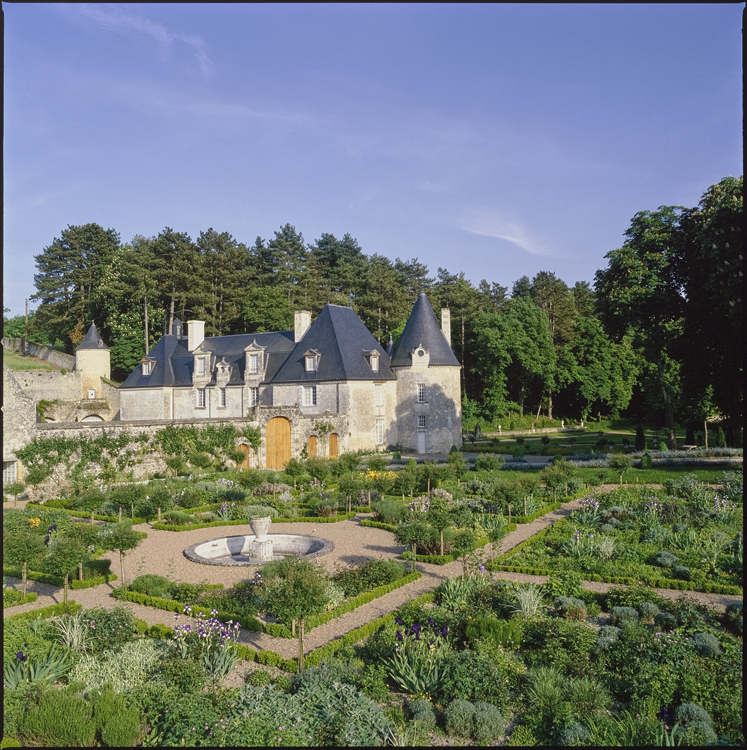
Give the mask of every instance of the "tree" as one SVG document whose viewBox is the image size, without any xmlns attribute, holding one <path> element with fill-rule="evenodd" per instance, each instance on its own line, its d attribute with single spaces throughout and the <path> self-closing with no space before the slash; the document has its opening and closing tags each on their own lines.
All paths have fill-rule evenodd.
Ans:
<svg viewBox="0 0 747 750">
<path fill-rule="evenodd" d="M 649 390 L 654 384 L 658 392 L 670 443 L 675 443 L 674 416 L 678 376 L 673 374 L 672 365 L 676 360 L 674 356 L 682 331 L 682 319 L 685 303 L 677 277 L 675 261 L 682 238 L 680 224 L 684 209 L 678 206 L 661 206 L 656 212 L 643 211 L 636 214 L 625 233 L 626 241 L 622 247 L 607 254 L 609 266 L 595 274 L 595 292 L 601 318 L 606 328 L 618 341 L 631 329 L 635 338 L 635 344 L 648 364 Z"/>
<path fill-rule="evenodd" d="M 73 573 L 78 564 L 88 557 L 87 549 L 78 539 L 63 536 L 57 539 L 54 547 L 42 564 L 45 571 L 62 576 L 64 580 L 64 603 L 67 610 L 69 575 Z"/>
<path fill-rule="evenodd" d="M 463 567 L 463 576 L 467 577 L 467 556 L 477 549 L 478 540 L 476 535 L 473 530 L 464 529 L 457 532 L 454 537 L 453 543 L 453 547 L 456 554 L 462 557 Z"/>
<path fill-rule="evenodd" d="M 153 241 L 151 245 L 154 259 L 154 267 L 153 272 L 162 303 L 168 311 L 168 332 L 171 333 L 174 319 L 178 311 L 183 322 L 187 313 L 195 309 L 200 285 L 195 283 L 195 269 L 200 267 L 198 250 L 188 234 L 175 231 L 167 226 Z"/>
<path fill-rule="evenodd" d="M 299 621 L 299 672 L 303 667 L 303 643 L 305 618 L 322 613 L 329 600 L 327 586 L 318 568 L 308 560 L 291 557 L 287 557 L 279 563 L 277 570 L 278 575 L 264 585 L 263 594 L 267 611 L 277 617 L 279 621 L 289 625 L 294 621 Z"/>
<path fill-rule="evenodd" d="M 682 362 L 684 401 L 694 411 L 703 411 L 704 401 L 712 401 L 715 409 L 727 417 L 727 430 L 731 435 L 730 444 L 736 444 L 736 434 L 743 418 L 743 389 L 744 347 L 735 343 L 743 340 L 743 189 L 743 178 L 727 177 L 709 188 L 702 197 L 697 207 L 686 212 L 682 220 L 683 241 L 676 246 L 675 269 L 685 297 L 682 347 L 678 354 Z"/>
<path fill-rule="evenodd" d="M 395 536 L 398 543 L 408 545 L 412 545 L 412 569 L 414 572 L 417 552 L 417 545 L 423 543 L 427 543 L 431 541 L 434 535 L 434 528 L 428 524 L 422 521 L 411 521 L 400 524 L 396 529 Z"/>
<path fill-rule="evenodd" d="M 30 529 L 17 529 L 12 533 L 3 531 L 3 554 L 6 559 L 21 563 L 22 593 L 25 597 L 27 590 L 27 571 L 29 565 L 39 564 L 46 554 L 47 549 L 42 537 Z"/>
<path fill-rule="evenodd" d="M 133 529 L 130 523 L 125 521 L 109 526 L 102 535 L 102 542 L 107 545 L 107 549 L 118 550 L 120 554 L 121 578 L 121 586 L 123 589 L 126 585 L 124 559 L 126 552 L 133 550 L 139 545 L 143 537 L 141 533 Z"/>
<path fill-rule="evenodd" d="M 34 256 L 38 270 L 34 277 L 34 284 L 38 291 L 29 299 L 41 301 L 33 320 L 35 331 L 47 331 L 52 341 L 57 339 L 63 342 L 68 352 L 72 352 L 74 348 L 84 336 L 85 330 L 93 318 L 94 293 L 113 254 L 119 246 L 119 236 L 114 229 L 105 230 L 96 223 L 77 226 L 70 225 L 47 247 L 38 255 Z"/>
<path fill-rule="evenodd" d="M 449 510 L 448 503 L 445 499 L 438 497 L 431 498 L 431 500 L 427 515 L 427 522 L 439 532 L 440 540 L 440 555 L 444 556 L 444 530 L 450 527 L 452 523 L 452 519 Z"/>
<path fill-rule="evenodd" d="M 628 456 L 624 454 L 611 454 L 608 458 L 608 466 L 619 473 L 620 479 L 620 484 L 622 487 L 623 481 L 623 475 L 632 467 L 632 459 Z"/>
</svg>

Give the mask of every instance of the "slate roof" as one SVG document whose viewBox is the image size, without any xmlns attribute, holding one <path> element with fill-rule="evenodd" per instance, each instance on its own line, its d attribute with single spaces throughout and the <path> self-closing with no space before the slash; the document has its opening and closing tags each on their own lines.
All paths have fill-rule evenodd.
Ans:
<svg viewBox="0 0 747 750">
<path fill-rule="evenodd" d="M 267 358 L 267 365 L 264 382 L 270 381 L 294 347 L 294 331 L 289 331 L 206 337 L 200 346 L 214 355 L 213 366 L 222 359 L 233 365 L 229 385 L 244 383 L 245 355 L 244 349 L 253 342 L 264 348 Z M 151 373 L 147 376 L 142 374 L 142 368 L 138 365 L 119 388 L 169 387 L 192 386 L 192 375 L 194 367 L 194 356 L 187 348 L 187 336 L 178 337 L 170 334 L 162 337 L 149 353 L 147 358 L 157 361 Z"/>
<path fill-rule="evenodd" d="M 109 350 L 109 347 L 104 343 L 99 334 L 95 325 L 93 321 L 81 343 L 76 347 L 76 351 L 80 349 L 92 349 Z"/>
<path fill-rule="evenodd" d="M 285 361 L 273 379 L 275 383 L 332 381 L 337 380 L 394 380 L 394 375 L 389 366 L 389 357 L 351 307 L 327 304 Z M 317 372 L 305 372 L 304 352 L 315 349 L 320 355 Z M 379 371 L 372 371 L 366 355 L 375 350 L 379 353 Z"/>
<path fill-rule="evenodd" d="M 391 367 L 409 367 L 412 363 L 411 352 L 422 344 L 423 348 L 429 350 L 430 358 L 430 366 L 461 366 L 441 329 L 440 325 L 425 293 L 421 292 L 418 297 L 401 336 L 394 350 L 391 360 Z"/>
<path fill-rule="evenodd" d="M 280 383 L 352 380 L 393 380 L 395 376 L 389 366 L 390 357 L 350 307 L 327 304 L 298 343 L 294 343 L 294 331 L 287 331 L 206 337 L 200 346 L 214 355 L 212 365 L 212 379 L 206 385 L 215 385 L 215 365 L 223 359 L 233 365 L 228 385 L 244 383 L 245 348 L 253 342 L 264 348 L 267 362 L 263 383 Z M 156 360 L 150 375 L 142 375 L 142 368 L 138 365 L 119 388 L 191 387 L 195 355 L 187 349 L 187 337 L 170 334 L 160 339 L 149 353 L 147 359 Z M 306 373 L 304 355 L 310 348 L 320 353 L 318 371 Z M 368 356 L 374 350 L 379 353 L 379 368 L 376 372 L 371 369 Z"/>
</svg>

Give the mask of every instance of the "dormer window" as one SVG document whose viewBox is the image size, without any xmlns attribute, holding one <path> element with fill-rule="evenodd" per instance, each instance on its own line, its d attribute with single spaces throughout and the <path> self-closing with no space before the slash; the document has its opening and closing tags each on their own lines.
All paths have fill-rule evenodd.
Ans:
<svg viewBox="0 0 747 750">
<path fill-rule="evenodd" d="M 196 375 L 199 377 L 204 377 L 206 373 L 206 357 L 198 357 L 196 360 Z"/>
<path fill-rule="evenodd" d="M 305 372 L 309 373 L 318 371 L 319 362 L 321 355 L 318 351 L 311 349 L 304 352 L 304 366 Z"/>
<path fill-rule="evenodd" d="M 155 361 L 147 359 L 141 360 L 142 374 L 145 376 L 149 376 L 153 372 Z"/>
<path fill-rule="evenodd" d="M 244 349 L 245 355 L 245 377 L 250 377 L 261 376 L 267 364 L 267 356 L 264 347 L 259 346 L 255 340 Z"/>
<path fill-rule="evenodd" d="M 373 372 L 378 372 L 379 368 L 379 355 L 375 353 L 371 355 L 370 362 L 371 368 Z"/>
<path fill-rule="evenodd" d="M 259 354 L 248 354 L 248 370 L 250 374 L 255 374 L 259 373 L 260 368 L 259 357 Z"/>
</svg>

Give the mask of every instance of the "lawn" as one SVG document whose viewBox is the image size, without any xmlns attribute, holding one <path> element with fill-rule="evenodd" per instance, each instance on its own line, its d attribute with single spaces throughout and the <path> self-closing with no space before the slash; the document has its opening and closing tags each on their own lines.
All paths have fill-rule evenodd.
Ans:
<svg viewBox="0 0 747 750">
<path fill-rule="evenodd" d="M 54 370 L 59 368 L 51 365 L 43 361 L 33 357 L 28 357 L 16 352 L 10 351 L 3 349 L 3 360 L 10 370 Z"/>
</svg>

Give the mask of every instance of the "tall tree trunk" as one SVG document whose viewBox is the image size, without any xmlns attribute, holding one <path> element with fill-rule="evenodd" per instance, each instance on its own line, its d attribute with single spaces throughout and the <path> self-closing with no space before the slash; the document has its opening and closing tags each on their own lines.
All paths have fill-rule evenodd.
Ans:
<svg viewBox="0 0 747 750">
<path fill-rule="evenodd" d="M 299 619 L 299 672 L 303 669 L 304 651 L 303 641 L 304 631 L 304 618 Z"/>
<path fill-rule="evenodd" d="M 149 333 L 148 326 L 149 328 L 148 313 L 148 301 L 146 296 L 144 299 L 144 323 L 145 345 L 145 355 L 147 355 L 149 351 Z"/>
<path fill-rule="evenodd" d="M 553 406 L 552 397 L 552 391 L 548 391 L 548 419 L 552 421 L 552 410 Z"/>
<path fill-rule="evenodd" d="M 125 578 L 124 559 L 124 555 L 122 551 L 120 549 L 121 576 L 121 587 L 125 587 Z"/>
</svg>

